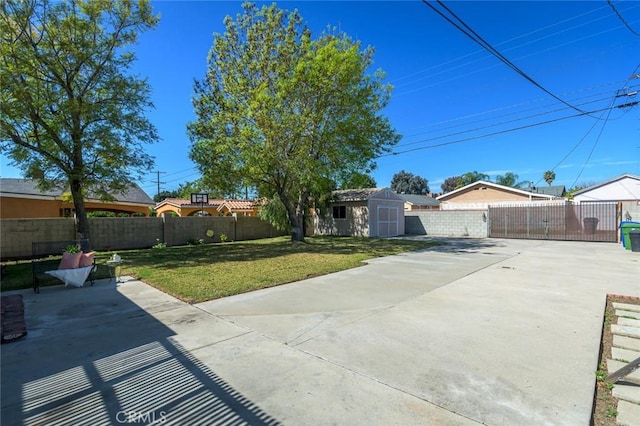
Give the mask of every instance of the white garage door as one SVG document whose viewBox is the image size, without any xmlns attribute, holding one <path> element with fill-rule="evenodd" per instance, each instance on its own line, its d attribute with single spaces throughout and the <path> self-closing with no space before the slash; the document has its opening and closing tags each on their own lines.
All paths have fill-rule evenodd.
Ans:
<svg viewBox="0 0 640 426">
<path fill-rule="evenodd" d="M 398 207 L 382 206 L 377 206 L 378 228 L 378 236 L 383 237 L 398 236 Z"/>
</svg>

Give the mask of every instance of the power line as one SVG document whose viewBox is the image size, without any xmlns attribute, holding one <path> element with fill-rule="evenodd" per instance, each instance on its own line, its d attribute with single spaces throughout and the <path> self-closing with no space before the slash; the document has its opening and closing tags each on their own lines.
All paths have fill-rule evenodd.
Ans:
<svg viewBox="0 0 640 426">
<path fill-rule="evenodd" d="M 640 36 L 640 33 L 636 32 L 629 24 L 624 18 L 614 5 L 611 0 L 607 0 L 608 4 L 617 16 L 628 29 L 635 35 Z"/>
<path fill-rule="evenodd" d="M 488 114 L 508 110 L 512 110 L 516 108 L 531 105 L 545 100 L 548 98 L 540 98 L 521 102 L 516 104 L 495 108 L 488 110 L 469 114 L 462 116 L 444 120 L 437 122 L 412 128 L 407 130 L 416 130 L 434 127 L 445 124 L 458 122 L 469 118 L 482 117 Z M 596 89 L 612 86 L 616 86 L 614 93 L 618 91 L 620 84 L 626 84 L 627 80 L 620 80 L 612 82 L 605 83 L 584 88 L 578 89 L 563 93 L 565 96 L 573 94 L 587 92 Z M 535 110 L 555 106 L 553 104 L 544 105 L 506 113 L 495 117 L 481 118 L 475 121 L 468 122 L 468 124 L 480 121 L 485 121 L 493 119 Z M 602 95 L 611 91 L 602 91 L 595 94 L 574 98 L 573 102 Z M 430 129 L 429 131 L 414 133 L 404 137 L 409 137 L 432 132 Z M 450 126 L 438 130 L 445 130 L 448 128 L 459 127 L 460 123 Z M 611 98 L 608 95 L 607 99 Z"/>
<path fill-rule="evenodd" d="M 552 123 L 586 115 L 589 115 L 616 108 L 624 108 L 636 106 L 640 104 L 640 100 L 612 107 L 607 107 L 582 113 L 576 114 L 569 116 L 552 119 L 541 122 L 525 125 L 503 130 L 466 138 L 427 146 L 414 148 L 402 151 L 398 151 L 382 155 L 377 158 L 379 158 L 397 155 L 426 149 L 430 149 L 450 145 L 466 142 L 516 131 Z"/>
<path fill-rule="evenodd" d="M 406 146 L 413 145 L 430 141 L 473 132 L 503 125 L 526 120 L 546 115 L 563 111 L 568 108 L 564 107 L 559 109 L 541 112 L 539 113 L 504 121 L 474 128 L 463 130 L 453 133 L 439 136 L 414 142 L 410 142 L 402 144 L 398 144 L 397 146 Z M 584 103 L 579 105 L 581 106 L 596 102 L 603 100 L 604 99 L 599 99 L 594 101 Z"/>
<path fill-rule="evenodd" d="M 563 111 L 569 108 L 566 107 L 557 109 L 548 110 L 514 119 L 491 124 L 471 129 L 464 130 L 453 133 L 412 142 L 407 142 L 401 143 L 395 146 L 406 146 L 457 135 L 470 132 L 511 123 Z M 544 106 L 515 111 L 493 117 L 483 118 L 472 121 L 466 123 L 466 125 L 472 124 L 480 122 L 486 123 L 488 121 L 521 114 L 525 112 L 533 111 L 548 107 L 553 105 L 544 105 Z M 407 137 L 437 132 L 454 128 L 460 128 L 462 125 L 454 125 L 412 134 Z M 579 106 L 583 106 L 606 100 L 611 99 L 611 95 L 606 97 L 600 98 L 586 102 L 580 103 Z M 596 94 L 578 99 L 591 98 L 608 92 L 603 92 Z M 457 121 L 459 119 L 452 119 L 447 122 Z M 483 113 L 471 115 L 474 116 L 482 115 Z M 462 118 L 468 118 L 468 116 Z"/>
<path fill-rule="evenodd" d="M 606 8 L 606 6 L 602 6 L 595 9 L 571 17 L 517 36 L 501 42 L 497 43 L 496 46 L 501 46 L 509 43 L 557 26 L 565 24 L 569 22 L 600 11 Z M 474 55 L 483 51 L 482 49 L 477 51 L 473 52 L 434 66 L 399 77 L 390 82 L 397 88 L 412 84 L 412 82 L 400 84 L 395 84 L 395 83 L 423 73 L 430 70 Z M 607 18 L 605 15 L 568 28 L 564 28 L 561 30 L 546 36 L 538 38 L 505 50 L 507 51 L 551 37 Z M 414 82 L 426 78 L 425 76 L 413 81 Z"/>
<path fill-rule="evenodd" d="M 509 67 L 528 81 L 549 95 L 583 115 L 586 115 L 587 113 L 562 99 L 544 87 L 510 61 L 483 38 L 460 18 L 440 0 L 436 0 L 439 5 L 443 8 L 454 18 L 459 22 L 454 22 L 450 17 L 434 6 L 427 0 L 422 2 L 437 13 L 453 26 L 493 55 Z"/>
</svg>

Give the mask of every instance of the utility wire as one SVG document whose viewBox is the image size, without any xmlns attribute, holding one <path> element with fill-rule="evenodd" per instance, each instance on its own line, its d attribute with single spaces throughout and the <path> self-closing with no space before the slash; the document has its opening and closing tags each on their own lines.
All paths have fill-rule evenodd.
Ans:
<svg viewBox="0 0 640 426">
<path fill-rule="evenodd" d="M 598 144 L 608 121 L 612 109 L 609 109 L 602 125 L 599 133 L 581 169 L 573 183 L 570 187 L 575 187 L 576 184 L 583 172 L 590 160 L 594 151 Z M 613 106 L 613 101 L 612 104 Z"/>
<path fill-rule="evenodd" d="M 583 115 L 587 115 L 587 113 L 559 97 L 548 90 L 519 68 L 505 57 L 461 19 L 440 0 L 435 1 L 460 23 L 455 22 L 448 16 L 440 10 L 432 5 L 428 0 L 422 2 L 437 13 L 453 26 L 493 55 L 509 67 L 528 81 L 555 99 L 559 101 Z"/>
<path fill-rule="evenodd" d="M 564 107 L 563 108 L 552 110 L 517 118 L 474 128 L 463 130 L 449 134 L 437 136 L 432 138 L 420 140 L 420 141 L 409 142 L 396 145 L 401 147 L 418 144 L 426 142 L 464 134 L 487 129 L 490 128 L 526 120 L 554 113 L 561 112 L 568 108 Z M 609 97 L 579 104 L 581 106 L 587 105 L 596 102 L 609 98 Z"/>
<path fill-rule="evenodd" d="M 617 90 L 615 95 L 612 97 L 609 110 L 606 117 L 601 130 L 589 155 L 576 179 L 570 187 L 574 187 L 580 177 L 590 158 L 598 142 L 606 124 L 610 119 L 610 114 L 617 98 L 623 96 L 635 96 L 638 92 L 629 92 L 627 85 L 633 78 L 640 78 L 640 75 L 636 74 L 640 67 L 640 63 L 623 84 L 621 89 Z M 595 122 L 585 134 L 571 149 L 551 170 L 554 171 L 577 149 L 591 132 L 595 126 L 597 122 Z M 624 104 L 622 105 L 618 105 L 617 108 L 629 106 L 631 104 Z M 535 184 L 537 185 L 544 179 L 541 179 Z M 635 101 L 635 105 L 639 104 Z"/>
<path fill-rule="evenodd" d="M 517 36 L 501 42 L 497 43 L 496 46 L 501 46 L 557 26 L 562 25 L 591 14 L 598 12 L 608 6 L 602 6 L 592 10 L 534 30 Z M 407 85 L 412 84 L 412 82 L 397 84 L 397 82 L 419 75 L 431 70 L 475 55 L 485 50 L 478 50 L 473 52 L 434 66 L 429 67 L 397 78 L 390 82 L 397 88 Z M 551 37 L 556 36 L 563 33 L 607 18 L 605 15 L 600 17 L 586 21 L 572 27 L 566 27 L 561 30 L 545 36 L 534 39 L 505 50 L 506 51 L 512 50 Z M 419 81 L 430 76 L 418 78 L 412 81 Z M 630 8 L 635 8 L 636 6 Z"/>
<path fill-rule="evenodd" d="M 562 111 L 568 109 L 566 106 L 558 109 L 548 110 L 529 115 L 515 119 L 504 121 L 498 123 L 488 124 L 484 126 L 473 129 L 461 131 L 454 133 L 438 137 L 434 139 L 446 137 L 497 126 L 513 122 L 520 121 Z M 466 122 L 464 125 L 468 125 L 478 123 L 486 123 L 487 121 L 494 120 L 516 115 L 521 115 L 526 112 L 534 111 L 553 106 L 554 105 L 544 105 L 542 106 L 515 111 L 491 117 L 480 118 L 475 120 Z M 407 138 L 456 128 L 461 128 L 461 123 L 448 126 L 416 133 L 406 136 Z M 612 99 L 610 95 L 608 96 L 592 100 L 578 104 L 579 106 L 583 106 L 606 100 Z M 461 119 L 479 116 L 485 113 L 472 114 L 473 115 L 445 121 L 446 122 L 436 123 L 433 125 L 444 124 L 454 121 L 458 121 Z M 424 142 L 432 139 L 423 139 L 419 141 L 399 143 L 397 146 L 406 146 Z M 575 99 L 574 101 L 591 98 L 597 96 L 603 95 L 609 92 L 601 92 L 596 94 Z M 491 112 L 500 111 L 501 109 L 490 111 Z"/>
<path fill-rule="evenodd" d="M 616 108 L 624 108 L 636 106 L 640 103 L 640 101 L 636 101 L 612 107 L 607 107 L 583 113 L 576 114 L 569 116 L 561 117 L 544 121 L 516 127 L 499 131 L 452 141 L 445 142 L 437 144 L 400 151 L 384 154 L 378 157 L 379 158 L 397 155 L 426 149 L 430 149 L 450 145 L 466 142 L 516 131 L 552 123 L 586 115 L 589 115 Z"/>
<path fill-rule="evenodd" d="M 634 30 L 624 18 L 614 5 L 611 0 L 607 0 L 608 4 L 622 22 L 634 35 L 639 36 L 640 36 L 640 33 Z"/>
<path fill-rule="evenodd" d="M 549 104 L 506 113 L 498 116 L 485 118 L 479 118 L 489 114 L 509 110 L 513 110 L 519 107 L 524 107 L 547 100 L 547 98 L 540 98 L 521 102 L 515 104 L 491 109 L 485 111 L 477 112 L 424 125 L 411 128 L 401 132 L 403 134 L 410 131 L 416 132 L 421 129 L 433 128 L 441 125 L 458 122 L 467 119 L 479 117 L 478 120 L 466 123 L 468 124 L 479 121 L 484 121 L 502 117 L 554 106 L 556 104 Z M 627 80 L 620 80 L 612 82 L 605 83 L 575 90 L 561 94 L 567 96 L 573 94 L 587 92 L 592 90 L 612 86 L 616 86 L 616 92 L 621 84 L 626 84 Z M 574 102 L 580 100 L 602 95 L 610 91 L 602 91 L 595 94 L 574 98 Z M 413 133 L 404 137 L 416 136 L 422 134 L 432 132 L 431 129 L 423 132 Z M 458 127 L 465 124 L 455 124 L 448 127 Z M 444 130 L 447 128 L 441 128 L 440 130 Z"/>
</svg>

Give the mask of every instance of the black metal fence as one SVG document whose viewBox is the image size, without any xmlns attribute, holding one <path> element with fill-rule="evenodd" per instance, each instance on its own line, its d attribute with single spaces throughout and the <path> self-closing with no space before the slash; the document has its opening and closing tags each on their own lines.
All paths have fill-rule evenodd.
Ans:
<svg viewBox="0 0 640 426">
<path fill-rule="evenodd" d="M 501 238 L 542 239 L 611 242 L 616 242 L 618 237 L 619 215 L 617 203 L 606 202 L 573 204 L 568 202 L 565 203 L 534 204 L 523 206 L 489 206 L 489 237 Z"/>
</svg>

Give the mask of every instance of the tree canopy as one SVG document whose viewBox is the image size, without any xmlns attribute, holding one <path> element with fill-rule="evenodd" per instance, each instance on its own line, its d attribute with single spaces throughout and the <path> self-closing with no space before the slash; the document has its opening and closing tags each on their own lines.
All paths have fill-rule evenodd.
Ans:
<svg viewBox="0 0 640 426">
<path fill-rule="evenodd" d="M 458 188 L 462 187 L 481 180 L 486 181 L 490 181 L 490 176 L 486 174 L 475 171 L 472 171 L 462 174 L 458 183 Z"/>
<path fill-rule="evenodd" d="M 396 193 L 413 194 L 427 194 L 429 191 L 428 180 L 412 173 L 402 170 L 392 176 L 391 187 Z"/>
<path fill-rule="evenodd" d="M 519 177 L 518 175 L 512 172 L 507 172 L 503 175 L 497 175 L 495 182 L 498 184 L 511 187 L 520 189 L 528 183 L 527 181 L 518 181 Z"/>
<path fill-rule="evenodd" d="M 545 172 L 544 173 L 543 178 L 548 185 L 551 186 L 551 183 L 555 180 L 556 176 L 555 172 L 553 170 L 549 170 Z"/>
<path fill-rule="evenodd" d="M 383 82 L 384 74 L 380 71 L 369 74 L 374 51 L 371 47 L 363 48 L 344 33 L 329 29 L 314 39 L 297 11 L 289 12 L 278 8 L 275 4 L 259 8 L 251 3 L 243 3 L 243 14 L 225 18 L 225 34 L 216 34 L 208 58 L 208 68 L 205 79 L 195 82 L 193 101 L 197 119 L 187 125 L 192 144 L 190 153 L 208 185 L 225 191 L 240 184 L 255 187 L 259 195 L 271 199 L 269 219 L 273 222 L 287 220 L 292 233 L 292 239 L 303 240 L 305 219 L 310 197 L 318 197 L 337 187 L 354 174 L 368 173 L 375 168 L 374 159 L 386 152 L 399 138 L 387 119 L 379 113 L 389 103 L 391 87 Z"/>
<path fill-rule="evenodd" d="M 462 180 L 461 176 L 453 176 L 445 179 L 441 186 L 443 193 L 451 192 L 452 191 L 463 186 L 462 184 Z"/>
<path fill-rule="evenodd" d="M 90 190 L 105 200 L 127 188 L 134 177 L 140 177 L 152 167 L 153 159 L 144 152 L 142 144 L 155 142 L 159 139 L 155 128 L 143 115 L 151 107 L 149 86 L 146 81 L 130 75 L 128 71 L 135 58 L 127 48 L 136 42 L 138 33 L 153 28 L 159 20 L 153 15 L 149 1 L 101 0 L 52 1 L 48 0 L 7 0 L 2 3 L 0 14 L 0 82 L 0 150 L 29 178 L 37 179 L 42 189 L 61 187 L 70 189 L 78 220 L 78 231 L 85 238 L 89 236 L 83 195 Z"/>
</svg>

